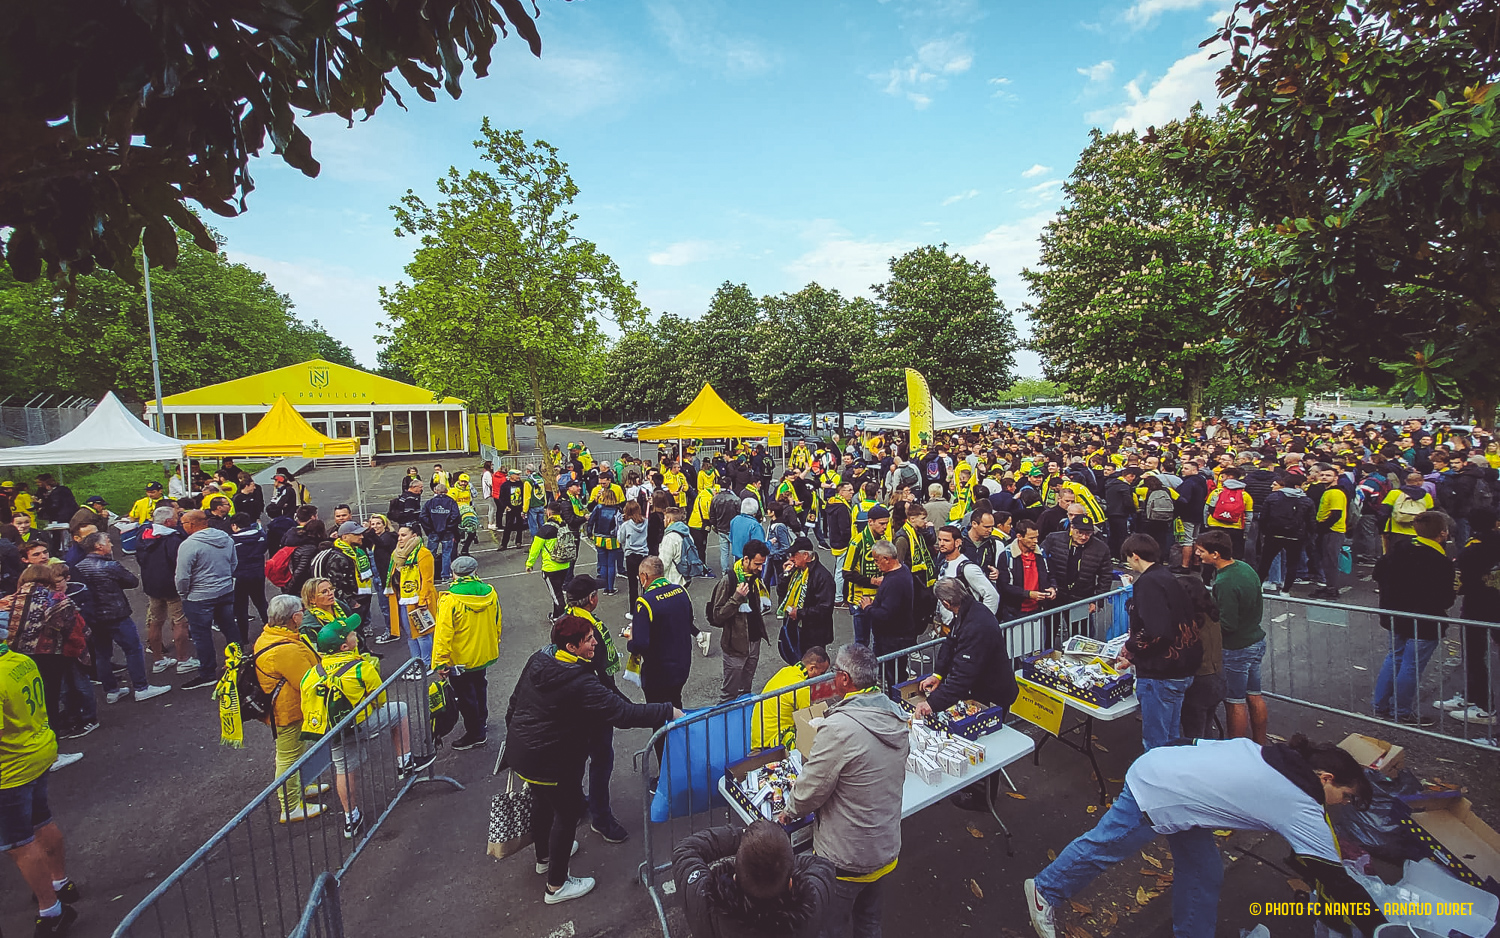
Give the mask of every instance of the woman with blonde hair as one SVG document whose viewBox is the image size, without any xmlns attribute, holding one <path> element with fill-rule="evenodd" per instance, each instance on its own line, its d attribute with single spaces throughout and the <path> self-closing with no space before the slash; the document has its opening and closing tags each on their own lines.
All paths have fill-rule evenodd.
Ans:
<svg viewBox="0 0 1500 938">
<path fill-rule="evenodd" d="M 332 580 L 320 577 L 311 577 L 303 584 L 300 595 L 303 606 L 307 613 L 300 629 L 302 635 L 315 647 L 318 633 L 323 625 L 336 619 L 346 618 L 352 611 L 338 601 Z"/>
<path fill-rule="evenodd" d="M 598 571 L 607 596 L 616 594 L 615 579 L 624 562 L 622 546 L 619 528 L 623 520 L 619 497 L 614 485 L 600 485 L 599 502 L 592 510 L 586 522 L 586 530 L 596 550 Z"/>
<path fill-rule="evenodd" d="M 421 659 L 430 669 L 434 626 L 439 597 L 435 585 L 435 558 L 413 525 L 401 524 L 385 580 L 385 591 L 389 599 L 389 618 L 392 636 L 406 639 L 411 657 Z M 417 614 L 418 609 L 425 611 L 426 615 Z M 420 679 L 420 675 L 414 675 L 409 679 Z"/>
</svg>

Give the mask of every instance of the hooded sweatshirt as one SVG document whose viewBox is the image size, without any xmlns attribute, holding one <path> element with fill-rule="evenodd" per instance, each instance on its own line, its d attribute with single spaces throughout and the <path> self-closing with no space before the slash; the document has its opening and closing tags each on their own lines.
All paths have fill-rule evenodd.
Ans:
<svg viewBox="0 0 1500 938">
<path fill-rule="evenodd" d="M 434 670 L 444 667 L 457 666 L 467 671 L 483 669 L 496 660 L 501 633 L 501 612 L 496 592 L 492 586 L 473 577 L 462 576 L 440 597 L 433 639 L 432 666 Z"/>
<path fill-rule="evenodd" d="M 761 539 L 764 535 L 764 529 L 758 518 L 759 504 L 757 500 L 749 497 L 742 499 L 739 514 L 732 519 L 730 526 L 730 536 L 733 559 L 742 557 L 745 544 L 754 539 Z"/>
<path fill-rule="evenodd" d="M 198 531 L 185 539 L 179 549 L 174 580 L 177 591 L 183 600 L 204 601 L 216 599 L 232 592 L 234 588 L 233 573 L 236 563 L 236 554 L 233 538 L 226 532 L 210 527 Z"/>
<path fill-rule="evenodd" d="M 849 694 L 829 707 L 825 716 L 813 721 L 818 730 L 812 749 L 787 800 L 787 811 L 796 817 L 816 812 L 813 830 L 816 854 L 833 862 L 840 878 L 864 877 L 894 868 L 901 846 L 901 807 L 909 745 L 906 713 L 875 687 Z"/>
<path fill-rule="evenodd" d="M 172 600 L 179 598 L 175 585 L 176 566 L 178 553 L 182 540 L 180 530 L 153 522 L 144 529 L 139 541 L 136 557 L 140 568 L 142 587 L 148 597 Z"/>
</svg>

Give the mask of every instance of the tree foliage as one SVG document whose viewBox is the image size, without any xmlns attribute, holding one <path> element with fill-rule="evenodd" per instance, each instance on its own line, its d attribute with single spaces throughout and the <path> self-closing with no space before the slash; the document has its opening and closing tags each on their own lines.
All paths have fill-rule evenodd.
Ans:
<svg viewBox="0 0 1500 938">
<path fill-rule="evenodd" d="M 197 247 L 186 233 L 182 232 L 178 267 L 154 274 L 151 282 L 164 394 L 176 393 L 319 357 L 353 367 L 358 366 L 349 348 L 325 332 L 317 322 L 303 323 L 292 314 L 292 302 L 258 272 Z M 7 350 L 7 367 L 0 371 L 0 396 L 48 390 L 97 396 L 110 389 L 145 400 L 154 397 L 144 291 L 104 269 L 77 279 L 74 303 L 66 303 L 62 287 L 50 281 L 22 283 L 0 264 L 0 346 Z"/>
<path fill-rule="evenodd" d="M 1243 0 L 1213 39 L 1231 50 L 1217 83 L 1239 117 L 1236 122 L 1159 144 L 1168 161 L 1169 184 L 1189 188 L 1224 209 L 1262 220 L 1267 227 L 1253 263 L 1223 301 L 1238 331 L 1276 350 L 1267 357 L 1280 372 L 1312 359 L 1328 363 L 1345 382 L 1391 384 L 1386 364 L 1409 366 L 1431 377 L 1406 384 L 1433 402 L 1465 405 L 1483 421 L 1493 421 L 1500 379 L 1491 362 L 1500 345 L 1495 322 L 1500 302 L 1500 146 L 1494 85 L 1500 66 L 1500 7 L 1486 0 Z"/>
<path fill-rule="evenodd" d="M 402 103 L 388 76 L 394 71 L 425 100 L 435 101 L 438 86 L 456 99 L 466 59 L 477 77 L 486 76 L 493 48 L 510 24 L 539 56 L 541 39 L 523 0 L 221 0 L 210 3 L 143 3 L 51 0 L 9 4 L 0 20 L 0 228 L 12 228 L 5 252 L 16 279 L 30 282 L 43 272 L 70 280 L 104 266 L 131 283 L 137 275 L 132 253 L 143 228 L 151 263 L 171 267 L 179 255 L 174 226 L 190 232 L 200 249 L 215 250 L 214 237 L 183 203 L 188 198 L 222 217 L 240 213 L 253 186 L 248 164 L 270 138 L 273 152 L 310 177 L 320 171 L 308 138 L 297 125 L 296 113 L 370 117 L 389 94 Z"/>
<path fill-rule="evenodd" d="M 382 292 L 382 303 L 393 326 L 380 340 L 389 349 L 389 360 L 435 392 L 467 399 L 475 409 L 498 409 L 519 396 L 535 414 L 538 443 L 545 450 L 547 404 L 586 388 L 606 345 L 599 322 L 610 319 L 627 330 L 645 321 L 632 284 L 624 281 L 612 260 L 574 232 L 578 218 L 570 209 L 578 190 L 555 148 L 539 140 L 528 145 L 519 131 L 496 131 L 486 118 L 475 146 L 491 168 L 461 174 L 454 168 L 436 183 L 442 200 L 431 206 L 410 190 L 394 209 L 398 236 L 419 236 L 420 244 L 405 270 L 409 280 Z"/>
<path fill-rule="evenodd" d="M 869 300 L 862 298 L 846 300 L 838 291 L 812 283 L 795 293 L 761 298 L 762 314 L 756 333 L 751 368 L 763 400 L 783 410 L 798 404 L 815 415 L 822 406 L 832 406 L 841 414 L 848 404 L 863 402 L 871 369 L 872 326 L 877 320 L 877 310 Z"/>
</svg>

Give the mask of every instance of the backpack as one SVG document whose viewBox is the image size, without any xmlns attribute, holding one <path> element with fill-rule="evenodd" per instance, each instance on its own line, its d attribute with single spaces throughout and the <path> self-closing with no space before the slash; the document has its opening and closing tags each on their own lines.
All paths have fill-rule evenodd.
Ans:
<svg viewBox="0 0 1500 938">
<path fill-rule="evenodd" d="M 938 481 L 941 477 L 943 467 L 943 463 L 940 457 L 935 457 L 926 463 L 925 470 L 927 479 L 934 481 Z"/>
<path fill-rule="evenodd" d="M 478 515 L 474 508 L 470 505 L 461 505 L 459 512 L 459 532 L 466 534 L 475 533 L 478 529 Z"/>
<path fill-rule="evenodd" d="M 983 597 L 975 591 L 966 578 L 967 568 L 972 567 L 978 568 L 977 564 L 967 558 L 961 556 L 956 569 L 952 578 L 961 583 L 976 603 L 983 605 Z"/>
<path fill-rule="evenodd" d="M 1224 489 L 1218 495 L 1213 512 L 1213 518 L 1218 521 L 1233 525 L 1238 525 L 1243 521 L 1245 510 L 1244 489 Z"/>
<path fill-rule="evenodd" d="M 272 720 L 275 694 L 287 680 L 281 678 L 270 693 L 264 690 L 259 680 L 258 658 L 264 653 L 278 646 L 296 644 L 290 641 L 279 641 L 249 655 L 242 655 L 236 670 L 236 685 L 238 690 L 241 718 L 270 724 Z"/>
<path fill-rule="evenodd" d="M 338 684 L 340 677 L 363 662 L 362 658 L 347 663 L 331 674 L 326 671 L 320 661 L 314 665 L 318 678 L 316 693 L 310 701 L 306 695 L 302 699 L 305 732 L 314 733 L 320 736 L 325 734 L 353 710 L 354 704 L 343 693 Z M 336 693 L 343 702 L 342 707 L 336 707 L 333 698 Z"/>
<path fill-rule="evenodd" d="M 1152 493 L 1147 499 L 1145 507 L 1145 514 L 1146 520 L 1156 522 L 1173 520 L 1176 515 L 1175 506 L 1170 495 L 1163 489 Z M 1163 499 L 1165 499 L 1165 507 L 1163 507 Z"/>
<path fill-rule="evenodd" d="M 709 576 L 709 570 L 697 551 L 696 545 L 691 538 L 678 531 L 673 531 L 682 541 L 676 565 L 678 573 L 689 580 L 699 577 Z"/>
<path fill-rule="evenodd" d="M 567 525 L 562 525 L 551 552 L 551 559 L 556 563 L 572 565 L 576 560 L 578 555 L 579 541 L 578 537 Z"/>
<path fill-rule="evenodd" d="M 1391 518 L 1393 526 L 1398 525 L 1409 528 L 1413 526 L 1416 517 L 1427 509 L 1422 499 L 1414 498 L 1404 492 L 1400 492 L 1392 508 Z"/>
<path fill-rule="evenodd" d="M 1463 503 L 1463 499 L 1458 487 L 1456 473 L 1445 473 L 1439 476 L 1436 485 L 1436 501 L 1440 507 L 1454 517 L 1462 517 L 1466 515 L 1468 506 Z"/>
<path fill-rule="evenodd" d="M 1263 525 L 1267 534 L 1287 538 L 1300 538 L 1307 534 L 1308 522 L 1313 512 L 1313 506 L 1310 498 L 1285 496 L 1278 498 L 1274 494 L 1267 499 Z"/>
<path fill-rule="evenodd" d="M 897 485 L 905 485 L 909 487 L 920 484 L 921 478 L 919 473 L 911 463 L 905 463 L 900 468 L 897 475 Z"/>
<path fill-rule="evenodd" d="M 291 558 L 296 546 L 286 546 L 279 549 L 276 553 L 265 565 L 265 578 L 278 588 L 284 588 L 292 581 L 293 573 L 291 566 Z"/>
</svg>

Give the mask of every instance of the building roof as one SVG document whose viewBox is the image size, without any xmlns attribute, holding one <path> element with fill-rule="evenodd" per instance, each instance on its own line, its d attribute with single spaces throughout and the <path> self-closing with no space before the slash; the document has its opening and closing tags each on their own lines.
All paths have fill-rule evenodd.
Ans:
<svg viewBox="0 0 1500 938">
<path fill-rule="evenodd" d="M 436 399 L 433 391 L 321 359 L 313 360 L 168 396 L 162 400 L 167 407 L 190 407 L 211 410 L 221 407 L 270 406 L 283 395 L 297 408 L 352 408 L 410 405 L 465 404 L 463 400 L 451 397 Z M 151 401 L 145 405 L 148 411 L 156 405 Z"/>
</svg>

